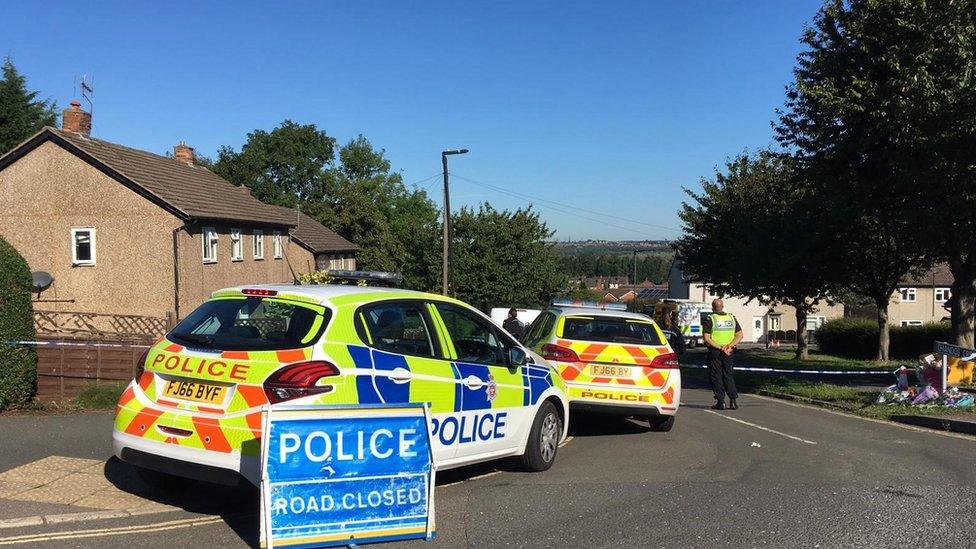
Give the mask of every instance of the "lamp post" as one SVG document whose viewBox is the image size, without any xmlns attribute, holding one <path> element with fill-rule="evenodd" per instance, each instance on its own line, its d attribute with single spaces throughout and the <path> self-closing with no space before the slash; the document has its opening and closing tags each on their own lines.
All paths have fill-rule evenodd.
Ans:
<svg viewBox="0 0 976 549">
<path fill-rule="evenodd" d="M 442 151 L 443 176 L 444 180 L 443 239 L 443 252 L 442 265 L 443 295 L 448 295 L 449 289 L 449 275 L 448 271 L 449 267 L 451 231 L 450 216 L 449 181 L 448 160 L 448 156 L 464 154 L 469 153 L 468 149 L 455 149 L 451 150 Z"/>
</svg>

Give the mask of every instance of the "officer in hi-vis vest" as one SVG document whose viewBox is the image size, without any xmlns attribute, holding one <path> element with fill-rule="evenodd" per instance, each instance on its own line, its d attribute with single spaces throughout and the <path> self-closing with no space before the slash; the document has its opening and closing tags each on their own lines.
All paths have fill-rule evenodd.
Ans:
<svg viewBox="0 0 976 549">
<path fill-rule="evenodd" d="M 738 409 L 737 400 L 738 395 L 733 377 L 733 365 L 732 356 L 735 347 L 743 338 L 743 333 L 737 319 L 731 314 L 724 312 L 724 302 L 720 299 L 715 299 L 712 303 L 713 312 L 702 319 L 703 338 L 708 350 L 708 368 L 709 376 L 716 402 L 712 409 L 725 410 L 725 395 L 729 396 L 729 409 Z"/>
</svg>

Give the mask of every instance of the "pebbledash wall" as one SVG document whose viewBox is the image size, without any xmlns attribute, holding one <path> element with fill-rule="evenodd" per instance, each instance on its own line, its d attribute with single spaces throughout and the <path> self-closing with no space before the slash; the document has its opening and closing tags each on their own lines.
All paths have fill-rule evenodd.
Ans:
<svg viewBox="0 0 976 549">
<path fill-rule="evenodd" d="M 264 232 L 264 260 L 253 259 L 253 231 L 257 226 L 238 223 L 203 223 L 185 228 L 181 220 L 49 140 L 0 171 L 0 233 L 26 258 L 32 270 L 50 272 L 55 282 L 42 295 L 42 299 L 59 301 L 35 304 L 36 309 L 160 317 L 175 316 L 174 234 L 176 230 L 179 265 L 179 314 L 185 316 L 218 288 L 241 284 L 291 281 L 291 275 L 285 258 L 274 259 L 273 227 L 260 227 Z M 95 228 L 95 263 L 89 266 L 72 264 L 72 228 Z M 289 240 L 286 228 L 281 228 L 283 251 L 297 272 L 304 272 L 312 261 L 311 254 Z M 200 229 L 211 225 L 219 231 L 217 261 L 205 264 Z M 242 229 L 243 260 L 231 260 L 230 229 Z"/>
</svg>

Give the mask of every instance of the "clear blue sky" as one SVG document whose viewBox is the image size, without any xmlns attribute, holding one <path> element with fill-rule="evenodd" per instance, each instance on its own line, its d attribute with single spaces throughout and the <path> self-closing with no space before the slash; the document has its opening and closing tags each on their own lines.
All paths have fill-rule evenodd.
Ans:
<svg viewBox="0 0 976 549">
<path fill-rule="evenodd" d="M 720 1 L 550 2 L 399 2 L 358 0 L 345 2 L 48 2 L 6 2 L 0 20 L 0 53 L 10 54 L 33 88 L 64 106 L 73 98 L 76 75 L 92 74 L 95 82 L 94 136 L 162 154 L 181 139 L 211 157 L 220 145 L 240 146 L 249 130 L 270 129 L 285 119 L 316 124 L 343 143 L 360 133 L 382 148 L 409 184 L 440 172 L 440 150 L 466 146 L 471 154 L 452 158 L 451 173 L 517 192 L 656 225 L 676 227 L 683 186 L 694 188 L 730 155 L 771 145 L 774 110 L 782 105 L 804 25 L 812 20 L 820 2 L 809 0 Z M 674 231 L 583 213 L 589 219 L 547 207 L 539 208 L 559 239 L 630 239 L 675 237 Z M 452 206 L 488 200 L 498 207 L 515 208 L 528 202 L 457 178 L 452 181 Z M 440 181 L 435 178 L 422 183 L 440 204 Z"/>
</svg>

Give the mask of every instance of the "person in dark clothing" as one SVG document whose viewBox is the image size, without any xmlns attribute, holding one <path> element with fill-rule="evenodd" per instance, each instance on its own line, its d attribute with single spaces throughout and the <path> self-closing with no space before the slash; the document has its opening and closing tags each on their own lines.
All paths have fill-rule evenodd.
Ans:
<svg viewBox="0 0 976 549">
<path fill-rule="evenodd" d="M 733 376 L 733 363 L 732 356 L 735 346 L 743 339 L 743 333 L 737 320 L 733 315 L 724 312 L 724 302 L 720 299 L 715 299 L 712 303 L 713 312 L 702 319 L 703 339 L 708 349 L 707 356 L 709 376 L 716 402 L 712 409 L 725 410 L 724 397 L 728 396 L 730 409 L 738 409 L 737 401 L 738 395 Z"/>
<path fill-rule="evenodd" d="M 508 318 L 503 323 L 503 328 L 520 342 L 525 332 L 525 324 L 517 318 L 517 309 L 513 308 L 508 311 Z"/>
</svg>

